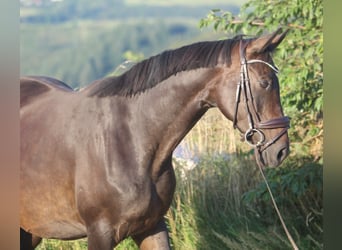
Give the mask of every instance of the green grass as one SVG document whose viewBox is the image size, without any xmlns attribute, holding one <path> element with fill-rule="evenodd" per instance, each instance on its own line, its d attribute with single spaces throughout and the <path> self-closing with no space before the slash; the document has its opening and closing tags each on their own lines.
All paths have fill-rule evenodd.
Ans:
<svg viewBox="0 0 342 250">
<path fill-rule="evenodd" d="M 40 250 L 83 250 L 87 249 L 87 243 L 86 239 L 75 240 L 71 241 L 64 241 L 49 239 L 45 239 L 38 245 L 39 246 L 35 249 Z"/>
<path fill-rule="evenodd" d="M 290 245 L 273 208 L 263 182 L 253 160 L 247 156 L 228 158 L 210 156 L 201 160 L 197 168 L 187 174 L 187 178 L 183 180 L 178 179 L 177 191 L 171 208 L 167 215 L 172 239 L 176 249 L 292 249 Z M 294 158 L 288 160 L 281 169 L 268 169 L 266 173 L 282 214 L 289 229 L 300 249 L 322 249 L 323 236 L 322 221 L 322 164 L 312 163 L 310 159 L 298 159 Z"/>
</svg>

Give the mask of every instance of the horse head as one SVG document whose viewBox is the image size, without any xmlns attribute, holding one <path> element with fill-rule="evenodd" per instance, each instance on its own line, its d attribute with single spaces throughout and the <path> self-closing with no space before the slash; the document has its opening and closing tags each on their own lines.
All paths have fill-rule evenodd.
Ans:
<svg viewBox="0 0 342 250">
<path fill-rule="evenodd" d="M 275 33 L 251 39 L 245 39 L 241 36 L 239 40 L 234 47 L 232 52 L 231 65 L 224 69 L 223 78 L 211 87 L 210 103 L 214 103 L 227 118 L 233 121 L 233 126 L 239 130 L 243 135 L 244 140 L 255 148 L 255 155 L 258 164 L 264 167 L 267 166 L 273 167 L 277 166 L 286 158 L 289 153 L 289 141 L 287 130 L 289 127 L 289 118 L 284 116 L 280 100 L 279 82 L 277 76 L 278 70 L 272 60 L 271 54 L 284 38 L 287 32 L 280 33 L 278 29 Z"/>
</svg>

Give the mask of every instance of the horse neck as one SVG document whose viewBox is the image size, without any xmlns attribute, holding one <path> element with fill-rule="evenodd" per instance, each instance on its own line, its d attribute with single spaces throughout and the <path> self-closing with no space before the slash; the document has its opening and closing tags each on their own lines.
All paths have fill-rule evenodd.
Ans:
<svg viewBox="0 0 342 250">
<path fill-rule="evenodd" d="M 202 68 L 196 70 L 181 72 L 173 76 L 137 97 L 134 109 L 138 116 L 141 131 L 139 132 L 146 137 L 140 140 L 145 140 L 146 144 L 141 146 L 150 146 L 154 156 L 154 160 L 152 165 L 152 169 L 157 170 L 165 160 L 171 157 L 173 151 L 178 144 L 208 109 L 208 107 L 201 105 L 201 100 L 207 95 L 210 90 L 209 85 L 212 85 L 215 81 L 219 81 L 221 77 L 221 70 L 217 68 L 207 69 Z"/>
</svg>

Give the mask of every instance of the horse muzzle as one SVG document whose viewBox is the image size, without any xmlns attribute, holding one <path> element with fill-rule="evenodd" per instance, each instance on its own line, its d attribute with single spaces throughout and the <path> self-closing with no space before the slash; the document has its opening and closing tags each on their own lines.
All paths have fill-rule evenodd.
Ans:
<svg viewBox="0 0 342 250">
<path fill-rule="evenodd" d="M 262 122 L 257 123 L 254 128 L 247 130 L 245 134 L 245 138 L 246 142 L 255 147 L 255 152 L 258 164 L 260 164 L 264 167 L 266 166 L 271 167 L 275 167 L 281 164 L 284 159 L 288 156 L 289 152 L 289 139 L 287 133 L 287 131 L 290 126 L 290 118 L 286 116 L 277 118 Z M 267 141 L 263 130 L 273 130 L 277 133 Z"/>
</svg>

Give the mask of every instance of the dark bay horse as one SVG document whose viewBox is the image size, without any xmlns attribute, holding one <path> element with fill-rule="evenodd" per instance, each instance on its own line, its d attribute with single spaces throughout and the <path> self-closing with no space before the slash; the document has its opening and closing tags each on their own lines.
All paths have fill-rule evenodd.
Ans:
<svg viewBox="0 0 342 250">
<path fill-rule="evenodd" d="M 101 79 L 91 84 L 83 90 L 75 91 L 62 82 L 48 77 L 22 77 L 20 82 L 21 98 L 20 120 L 21 124 L 20 217 L 21 249 L 33 249 L 42 238 L 73 239 L 88 237 L 88 249 L 110 250 L 130 235 L 141 249 L 170 249 L 167 231 L 163 217 L 170 205 L 175 189 L 175 177 L 172 165 L 172 153 L 182 139 L 209 108 L 217 107 L 244 136 L 246 141 L 254 146 L 257 163 L 263 166 L 278 166 L 289 153 L 289 141 L 287 131 L 289 120 L 283 113 L 280 101 L 277 69 L 272 62 L 271 53 L 287 34 L 278 30 L 271 34 L 249 39 L 241 36 L 226 40 L 197 43 L 161 53 L 137 64 L 120 76 Z"/>
</svg>

